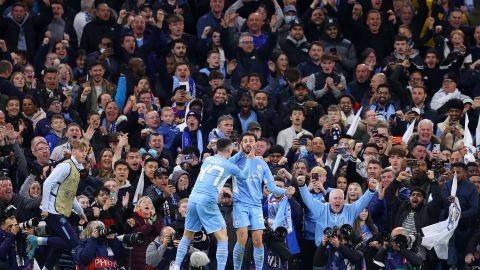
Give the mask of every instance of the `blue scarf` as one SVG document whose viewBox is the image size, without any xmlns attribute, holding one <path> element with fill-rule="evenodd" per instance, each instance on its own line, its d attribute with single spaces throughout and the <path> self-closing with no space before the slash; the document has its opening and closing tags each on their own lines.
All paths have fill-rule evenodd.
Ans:
<svg viewBox="0 0 480 270">
<path fill-rule="evenodd" d="M 282 227 L 286 228 L 288 232 L 287 239 L 287 244 L 290 251 L 294 254 L 299 254 L 300 250 L 292 222 L 291 212 L 291 208 L 287 197 L 284 197 L 280 200 L 274 197 L 273 194 L 269 194 L 267 199 L 268 205 L 268 221 L 271 226 L 272 230 L 274 230 L 278 227 Z"/>
<path fill-rule="evenodd" d="M 188 127 L 184 129 L 182 136 L 182 152 L 187 146 L 192 145 L 192 141 L 190 137 L 190 132 L 188 128 Z M 200 156 L 203 152 L 203 141 L 202 134 L 200 129 L 198 129 L 197 132 L 197 147 L 200 153 Z"/>
<path fill-rule="evenodd" d="M 209 142 L 213 139 L 225 138 L 225 134 L 217 128 L 214 128 L 209 134 L 208 140 Z"/>
<path fill-rule="evenodd" d="M 113 122 L 111 125 L 110 131 L 109 129 L 108 131 L 106 119 L 105 117 L 102 121 L 102 127 L 104 127 L 108 132 L 109 130 L 109 134 L 114 134 L 116 132 L 116 128 L 117 128 L 116 122 Z"/>
<path fill-rule="evenodd" d="M 189 91 L 192 98 L 196 98 L 196 84 L 194 80 L 190 77 L 188 80 L 189 87 Z M 179 86 L 180 86 L 180 82 L 178 78 L 175 76 L 173 76 L 173 86 L 172 93 L 174 89 Z"/>
</svg>

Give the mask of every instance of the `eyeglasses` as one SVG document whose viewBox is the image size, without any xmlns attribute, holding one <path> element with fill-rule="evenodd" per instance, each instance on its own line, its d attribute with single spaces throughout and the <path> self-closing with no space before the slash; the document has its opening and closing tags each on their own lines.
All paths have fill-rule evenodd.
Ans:
<svg viewBox="0 0 480 270">
<path fill-rule="evenodd" d="M 45 152 L 50 151 L 50 148 L 48 147 L 42 147 L 35 149 L 35 151 L 40 152 Z"/>
<path fill-rule="evenodd" d="M 253 41 L 241 41 L 242 44 L 253 44 Z"/>
<path fill-rule="evenodd" d="M 56 106 L 63 104 L 62 103 L 58 101 L 54 101 L 50 104 Z"/>
</svg>

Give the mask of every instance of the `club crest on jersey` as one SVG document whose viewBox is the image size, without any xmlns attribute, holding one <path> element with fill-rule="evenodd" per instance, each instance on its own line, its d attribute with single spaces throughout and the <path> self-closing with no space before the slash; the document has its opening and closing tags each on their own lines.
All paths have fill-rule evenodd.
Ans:
<svg viewBox="0 0 480 270">
<path fill-rule="evenodd" d="M 262 166 L 261 165 L 257 165 L 257 168 L 258 170 L 262 170 Z"/>
</svg>

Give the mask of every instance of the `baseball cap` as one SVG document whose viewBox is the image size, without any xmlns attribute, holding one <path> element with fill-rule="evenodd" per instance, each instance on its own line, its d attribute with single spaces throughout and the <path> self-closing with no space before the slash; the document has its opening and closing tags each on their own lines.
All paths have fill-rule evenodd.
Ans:
<svg viewBox="0 0 480 270">
<path fill-rule="evenodd" d="M 299 26 L 303 28 L 303 26 L 301 22 L 297 19 L 296 19 L 291 22 L 290 23 L 290 29 L 292 29 L 294 27 Z"/>
<path fill-rule="evenodd" d="M 458 78 L 456 74 L 454 73 L 453 73 L 449 72 L 451 73 L 447 73 L 443 76 L 443 80 L 451 80 L 455 82 L 459 81 L 458 80 Z"/>
<path fill-rule="evenodd" d="M 468 103 L 473 104 L 473 100 L 471 98 L 467 97 L 468 98 L 464 98 L 463 101 L 464 104 Z"/>
<path fill-rule="evenodd" d="M 325 29 L 331 26 L 337 26 L 338 28 L 339 23 L 338 25 L 338 20 L 335 18 L 328 18 L 328 19 L 325 24 Z"/>
<path fill-rule="evenodd" d="M 405 113 L 408 114 L 413 112 L 419 114 L 417 115 L 421 115 L 421 112 L 419 108 L 413 108 L 411 109 Z"/>
<path fill-rule="evenodd" d="M 47 108 L 50 107 L 51 104 L 56 101 L 59 102 L 61 102 L 59 98 L 55 96 L 51 97 L 50 97 L 47 102 Z"/>
<path fill-rule="evenodd" d="M 293 12 L 297 13 L 296 7 L 293 5 L 288 5 L 284 7 L 284 13 L 291 12 Z"/>
<path fill-rule="evenodd" d="M 252 121 L 254 122 L 249 123 L 247 127 L 247 130 L 260 129 L 262 129 L 260 124 L 256 121 Z"/>
</svg>

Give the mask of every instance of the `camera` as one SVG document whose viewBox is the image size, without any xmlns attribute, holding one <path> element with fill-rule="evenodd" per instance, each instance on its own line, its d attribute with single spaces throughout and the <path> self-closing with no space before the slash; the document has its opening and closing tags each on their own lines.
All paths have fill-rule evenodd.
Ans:
<svg viewBox="0 0 480 270">
<path fill-rule="evenodd" d="M 270 226 L 266 220 L 265 225 L 266 228 L 264 232 L 265 236 L 265 241 L 272 251 L 278 255 L 281 259 L 285 261 L 290 259 L 292 255 L 291 251 L 288 248 L 285 243 L 286 238 L 288 234 L 288 230 L 284 227 L 279 226 L 274 231 Z"/>
<path fill-rule="evenodd" d="M 351 235 L 353 230 L 352 226 L 348 224 L 345 224 L 340 227 L 334 226 L 333 228 L 329 227 L 325 228 L 324 233 L 324 235 L 328 237 L 329 238 L 336 236 L 340 236 L 344 239 L 346 240 L 350 238 Z"/>
<path fill-rule="evenodd" d="M 386 232 L 382 232 L 382 238 L 384 242 L 391 243 L 396 243 L 400 248 L 401 249 L 411 249 L 416 240 L 416 236 L 414 235 L 405 235 L 401 234 L 393 236 Z"/>
<path fill-rule="evenodd" d="M 276 240 L 280 242 L 284 242 L 286 239 L 287 234 L 288 236 L 288 232 L 286 228 L 284 227 L 277 227 L 273 232 L 273 236 Z"/>
<path fill-rule="evenodd" d="M 19 223 L 19 227 L 21 230 L 30 229 L 35 227 L 38 226 L 39 222 L 40 221 L 36 218 L 33 218 L 29 220 L 21 223 Z"/>
<path fill-rule="evenodd" d="M 122 235 L 118 235 L 117 238 L 118 239 L 124 244 L 128 246 L 132 246 L 142 244 L 144 241 L 144 234 L 140 232 L 138 232 L 136 233 L 126 234 Z"/>
<path fill-rule="evenodd" d="M 193 155 L 194 154 L 191 154 L 187 155 L 183 155 L 182 158 L 182 162 L 190 163 L 190 164 L 192 163 L 194 158 Z"/>
<path fill-rule="evenodd" d="M 299 145 L 306 146 L 307 144 L 307 138 L 300 138 L 299 141 Z"/>
<path fill-rule="evenodd" d="M 116 229 L 114 225 L 112 225 L 108 228 L 98 227 L 97 228 L 99 235 L 99 237 L 104 237 L 111 234 L 115 234 L 116 233 Z"/>
</svg>

